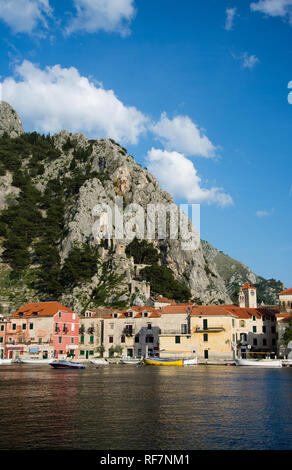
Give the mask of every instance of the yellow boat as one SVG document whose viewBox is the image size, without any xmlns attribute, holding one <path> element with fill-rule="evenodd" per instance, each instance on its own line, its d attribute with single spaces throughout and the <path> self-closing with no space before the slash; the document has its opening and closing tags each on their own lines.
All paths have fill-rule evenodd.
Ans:
<svg viewBox="0 0 292 470">
<path fill-rule="evenodd" d="M 183 359 L 179 359 L 163 358 L 147 358 L 143 360 L 146 365 L 163 366 L 182 366 L 185 364 L 184 363 Z"/>
</svg>

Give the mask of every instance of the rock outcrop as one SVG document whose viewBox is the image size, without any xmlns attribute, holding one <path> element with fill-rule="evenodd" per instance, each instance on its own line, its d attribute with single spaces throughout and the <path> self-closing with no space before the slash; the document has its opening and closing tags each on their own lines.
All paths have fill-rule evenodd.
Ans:
<svg viewBox="0 0 292 470">
<path fill-rule="evenodd" d="M 4 101 L 0 101 L 0 136 L 2 136 L 5 132 L 9 137 L 14 138 L 24 133 L 21 121 L 17 113 L 9 104 Z"/>
</svg>

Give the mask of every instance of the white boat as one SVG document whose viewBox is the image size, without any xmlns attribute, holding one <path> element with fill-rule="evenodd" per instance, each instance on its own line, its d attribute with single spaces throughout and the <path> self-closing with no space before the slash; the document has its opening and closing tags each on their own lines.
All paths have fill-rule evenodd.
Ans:
<svg viewBox="0 0 292 470">
<path fill-rule="evenodd" d="M 14 363 L 23 364 L 29 364 L 38 365 L 45 364 L 49 364 L 54 360 L 52 359 L 42 359 L 22 358 L 18 358 L 13 361 Z"/>
<path fill-rule="evenodd" d="M 109 365 L 109 363 L 106 359 L 102 358 L 97 358 L 95 359 L 91 359 L 90 362 L 91 363 L 95 365 Z"/>
<path fill-rule="evenodd" d="M 244 366 L 265 367 L 278 367 L 276 368 L 282 367 L 282 362 L 281 360 L 273 359 L 249 359 L 235 358 L 235 364 L 238 366 Z"/>
<path fill-rule="evenodd" d="M 0 359 L 0 365 L 8 365 L 12 363 L 12 359 Z"/>
<path fill-rule="evenodd" d="M 198 358 L 196 357 L 194 358 L 185 358 L 183 361 L 184 366 L 193 365 L 197 365 L 198 363 Z"/>
<path fill-rule="evenodd" d="M 142 360 L 141 358 L 121 358 L 119 362 L 120 364 L 135 365 L 139 364 L 143 361 Z"/>
</svg>

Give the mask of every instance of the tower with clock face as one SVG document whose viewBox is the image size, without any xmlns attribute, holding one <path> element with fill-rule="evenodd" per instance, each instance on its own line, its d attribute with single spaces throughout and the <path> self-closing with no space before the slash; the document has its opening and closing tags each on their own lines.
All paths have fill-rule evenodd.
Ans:
<svg viewBox="0 0 292 470">
<path fill-rule="evenodd" d="M 239 292 L 239 307 L 244 308 L 257 308 L 257 297 L 256 288 L 251 285 L 251 284 L 247 283 L 243 286 L 242 286 Z"/>
</svg>

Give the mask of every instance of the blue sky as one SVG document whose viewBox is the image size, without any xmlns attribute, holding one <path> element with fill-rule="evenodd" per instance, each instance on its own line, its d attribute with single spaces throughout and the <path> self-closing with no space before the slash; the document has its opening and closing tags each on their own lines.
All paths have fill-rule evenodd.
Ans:
<svg viewBox="0 0 292 470">
<path fill-rule="evenodd" d="M 173 194 L 177 203 L 201 203 L 201 237 L 231 256 L 245 263 L 257 274 L 282 280 L 288 287 L 292 286 L 292 219 L 291 215 L 292 189 L 291 133 L 292 125 L 292 88 L 292 0 L 180 0 L 0 0 L 0 78 L 2 98 L 14 106 L 21 118 L 26 131 L 55 132 L 64 128 L 74 132 L 81 131 L 91 138 L 111 137 L 126 147 L 136 160 L 155 174 L 164 189 Z"/>
</svg>

